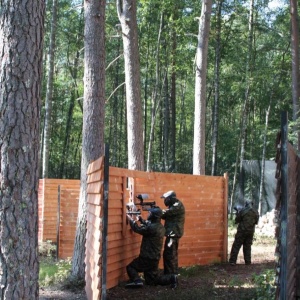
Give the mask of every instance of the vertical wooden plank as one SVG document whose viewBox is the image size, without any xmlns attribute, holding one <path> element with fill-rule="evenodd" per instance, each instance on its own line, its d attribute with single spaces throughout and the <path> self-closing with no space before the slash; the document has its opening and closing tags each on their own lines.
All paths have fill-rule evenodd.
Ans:
<svg viewBox="0 0 300 300">
<path fill-rule="evenodd" d="M 223 262 L 227 262 L 228 256 L 227 258 L 228 248 L 228 182 L 229 178 L 228 177 L 228 173 L 225 173 L 224 176 L 224 199 L 223 216 L 224 228 L 223 247 L 223 251 L 222 260 Z"/>
<path fill-rule="evenodd" d="M 288 181 L 288 172 L 287 168 L 288 164 L 287 149 L 287 138 L 288 132 L 287 113 L 282 111 L 281 118 L 281 130 L 282 134 L 281 141 L 281 173 L 282 191 L 281 198 L 282 196 L 281 207 L 281 221 L 280 228 L 281 250 L 280 273 L 280 299 L 283 300 L 287 299 L 287 274 L 286 270 L 287 266 L 287 211 L 288 191 L 287 187 Z"/>
<path fill-rule="evenodd" d="M 106 300 L 106 294 L 107 272 L 107 235 L 108 229 L 107 231 L 108 223 L 108 215 L 109 183 L 109 148 L 107 144 L 105 146 L 104 173 L 104 186 L 103 191 L 104 189 L 103 206 L 103 221 L 102 233 L 103 231 L 102 238 L 102 279 L 101 296 L 102 300 Z"/>
<path fill-rule="evenodd" d="M 128 230 L 127 229 L 127 223 L 126 210 L 127 210 L 126 206 L 127 202 L 126 195 L 126 189 L 127 179 L 126 177 L 122 177 L 123 185 L 122 183 L 123 187 L 122 202 L 123 207 L 122 212 L 122 236 L 125 237 Z"/>
<path fill-rule="evenodd" d="M 58 260 L 59 255 L 60 239 L 60 204 L 61 196 L 60 191 L 61 191 L 60 187 L 62 186 L 58 185 L 58 189 L 57 206 L 57 224 L 56 228 L 57 232 L 56 245 L 56 259 Z"/>
</svg>

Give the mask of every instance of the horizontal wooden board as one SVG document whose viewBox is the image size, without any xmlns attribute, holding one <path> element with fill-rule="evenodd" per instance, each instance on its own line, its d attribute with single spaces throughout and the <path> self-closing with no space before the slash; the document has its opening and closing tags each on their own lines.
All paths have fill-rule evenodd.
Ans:
<svg viewBox="0 0 300 300">
<path fill-rule="evenodd" d="M 88 175 L 87 182 L 88 184 L 94 182 L 103 181 L 104 178 L 102 177 L 104 177 L 103 170 L 99 170 L 98 172 L 95 172 Z"/>
<path fill-rule="evenodd" d="M 99 182 L 93 182 L 89 184 L 88 183 L 87 192 L 89 194 L 98 194 L 98 193 L 102 194 L 103 192 L 103 182 L 101 181 L 97 181 Z"/>
<path fill-rule="evenodd" d="M 99 205 L 98 206 L 100 205 L 103 198 L 102 195 L 102 193 L 100 194 L 101 193 L 97 194 L 91 194 L 89 193 L 87 197 L 87 203 L 95 205 Z"/>
<path fill-rule="evenodd" d="M 87 212 L 96 216 L 100 217 L 101 210 L 101 206 L 97 205 L 95 205 L 88 203 L 87 208 Z"/>
<path fill-rule="evenodd" d="M 91 162 L 88 167 L 87 173 L 88 175 L 96 171 L 100 170 L 103 166 L 104 160 L 104 156 L 102 156 L 96 160 Z"/>
</svg>

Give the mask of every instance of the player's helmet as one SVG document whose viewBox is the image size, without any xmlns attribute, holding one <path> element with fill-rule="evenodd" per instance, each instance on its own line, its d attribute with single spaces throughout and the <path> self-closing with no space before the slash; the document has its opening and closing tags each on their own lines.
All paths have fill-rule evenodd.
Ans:
<svg viewBox="0 0 300 300">
<path fill-rule="evenodd" d="M 148 210 L 149 214 L 147 219 L 150 220 L 160 220 L 162 216 L 163 212 L 162 211 L 159 207 L 153 207 L 149 209 Z"/>
<path fill-rule="evenodd" d="M 176 194 L 173 190 L 169 191 L 165 193 L 160 197 L 163 198 L 164 198 L 164 204 L 167 206 L 169 206 L 175 203 L 176 199 Z"/>
</svg>

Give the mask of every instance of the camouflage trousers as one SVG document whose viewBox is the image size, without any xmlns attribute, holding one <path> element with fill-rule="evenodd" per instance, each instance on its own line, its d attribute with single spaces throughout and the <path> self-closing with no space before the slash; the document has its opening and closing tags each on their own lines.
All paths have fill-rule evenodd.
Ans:
<svg viewBox="0 0 300 300">
<path fill-rule="evenodd" d="M 251 248 L 253 240 L 254 232 L 254 231 L 247 232 L 240 230 L 238 230 L 235 236 L 235 239 L 231 250 L 229 262 L 232 263 L 236 263 L 239 251 L 241 247 L 242 245 L 243 247 L 243 253 L 245 264 L 251 264 Z"/>
<path fill-rule="evenodd" d="M 139 257 L 136 258 L 126 267 L 127 273 L 131 281 L 136 281 L 134 280 L 140 279 L 139 273 L 143 272 L 144 274 L 145 283 L 148 285 L 168 285 L 172 283 L 171 280 L 171 275 L 167 275 L 161 274 L 161 273 L 158 268 L 159 260 L 153 260 L 139 256 Z"/>
<path fill-rule="evenodd" d="M 138 274 L 142 272 L 144 273 L 145 283 L 151 285 L 155 284 L 155 279 L 157 275 L 158 270 L 159 260 L 153 260 L 139 256 L 139 257 L 135 258 L 126 268 L 128 276 L 131 281 L 134 281 L 140 278 Z"/>
<path fill-rule="evenodd" d="M 170 243 L 170 237 L 166 237 L 165 241 L 163 254 L 164 270 L 164 274 L 178 274 L 178 251 L 179 239 L 177 238 L 172 238 L 172 243 Z"/>
</svg>

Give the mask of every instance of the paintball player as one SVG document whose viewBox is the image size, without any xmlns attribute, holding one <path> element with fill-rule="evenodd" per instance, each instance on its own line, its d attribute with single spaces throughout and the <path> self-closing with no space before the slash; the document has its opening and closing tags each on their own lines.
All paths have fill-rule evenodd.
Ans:
<svg viewBox="0 0 300 300">
<path fill-rule="evenodd" d="M 161 222 L 162 210 L 158 207 L 153 207 L 148 210 L 148 216 L 147 220 L 143 220 L 141 216 L 137 216 L 137 220 L 133 220 L 129 214 L 126 215 L 130 223 L 131 229 L 135 232 L 143 236 L 141 244 L 139 256 L 132 261 L 126 268 L 130 281 L 125 287 L 143 287 L 143 282 L 138 273 L 143 272 L 144 273 L 145 283 L 148 285 L 166 285 L 170 284 L 172 289 L 177 287 L 177 276 L 169 275 L 170 276 L 159 275 L 158 267 L 165 233 L 165 229 Z"/>
<path fill-rule="evenodd" d="M 161 198 L 164 198 L 164 204 L 169 208 L 165 210 L 164 209 L 162 217 L 165 221 L 164 226 L 166 231 L 165 234 L 166 238 L 165 241 L 163 254 L 164 270 L 164 274 L 173 274 L 178 275 L 178 252 L 179 240 L 183 235 L 184 231 L 185 213 L 185 208 L 182 202 L 176 198 L 176 193 L 173 191 L 168 191 L 161 196 Z"/>
<path fill-rule="evenodd" d="M 243 252 L 244 260 L 246 265 L 251 265 L 251 247 L 255 230 L 255 225 L 258 223 L 259 217 L 258 211 L 253 207 L 253 202 L 247 200 L 244 207 L 240 210 L 241 211 L 237 210 L 237 214 L 235 220 L 235 224 L 238 224 L 237 233 L 236 233 L 234 242 L 232 246 L 230 257 L 229 261 L 230 265 L 236 265 L 238 254 L 242 245 L 243 247 Z"/>
</svg>

